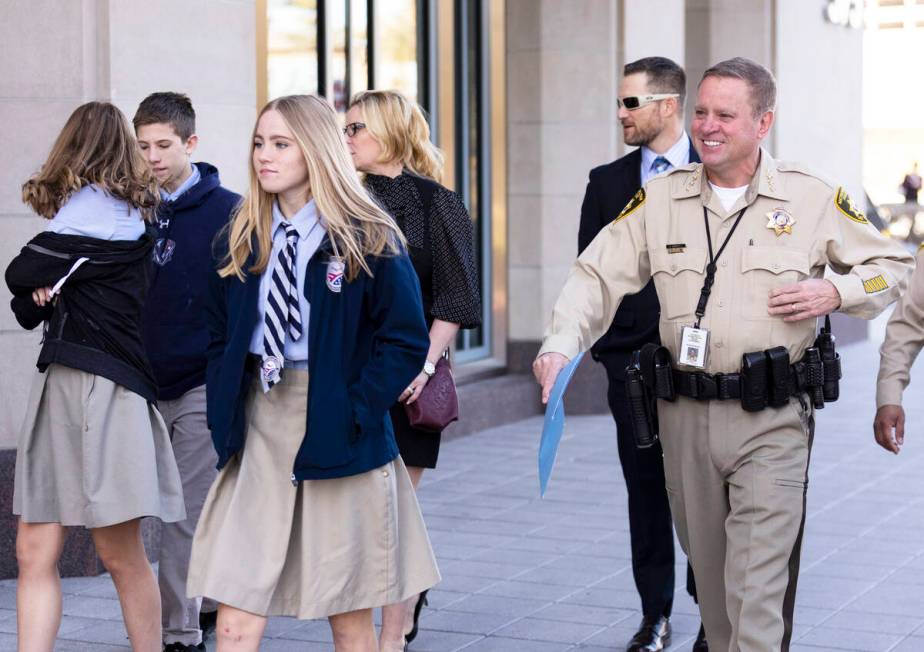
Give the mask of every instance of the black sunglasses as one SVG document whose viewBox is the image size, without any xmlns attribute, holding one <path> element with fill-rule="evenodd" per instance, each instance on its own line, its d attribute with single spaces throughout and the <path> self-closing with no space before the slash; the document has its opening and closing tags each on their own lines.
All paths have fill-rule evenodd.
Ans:
<svg viewBox="0 0 924 652">
<path fill-rule="evenodd" d="M 365 124 L 361 122 L 355 122 L 347 124 L 344 128 L 343 132 L 346 136 L 351 137 L 355 137 L 356 133 L 366 128 Z"/>
</svg>

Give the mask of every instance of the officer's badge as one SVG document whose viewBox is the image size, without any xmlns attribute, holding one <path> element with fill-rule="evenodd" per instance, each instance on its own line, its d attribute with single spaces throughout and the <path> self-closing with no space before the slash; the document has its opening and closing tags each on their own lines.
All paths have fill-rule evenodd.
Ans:
<svg viewBox="0 0 924 652">
<path fill-rule="evenodd" d="M 643 204 L 646 198 L 646 194 L 644 188 L 640 188 L 635 194 L 627 205 L 616 218 L 611 222 L 614 224 L 629 216 L 630 215 Z"/>
<path fill-rule="evenodd" d="M 853 201 L 842 187 L 839 187 L 835 196 L 835 203 L 839 211 L 848 218 L 860 224 L 868 224 L 869 222 L 864 213 L 856 207 Z"/>
<path fill-rule="evenodd" d="M 767 213 L 768 221 L 766 227 L 775 231 L 776 236 L 782 235 L 783 233 L 792 234 L 792 227 L 795 223 L 794 217 L 783 208 L 777 208 Z"/>
</svg>

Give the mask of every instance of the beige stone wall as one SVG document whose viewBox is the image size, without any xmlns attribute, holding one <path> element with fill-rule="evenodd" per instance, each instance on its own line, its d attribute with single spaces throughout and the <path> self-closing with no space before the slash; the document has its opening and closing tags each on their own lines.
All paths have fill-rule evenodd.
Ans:
<svg viewBox="0 0 924 652">
<path fill-rule="evenodd" d="M 509 248 L 510 340 L 537 341 L 541 335 L 577 250 L 577 235 L 582 201 L 590 169 L 625 154 L 617 115 L 616 96 L 621 67 L 627 61 L 658 54 L 684 62 L 684 0 L 507 0 L 509 225 Z"/>
<path fill-rule="evenodd" d="M 610 159 L 615 151 L 616 0 L 507 0 L 508 103 L 508 168 L 510 340 L 538 340 L 568 268 L 575 256 L 580 207 L 589 169 Z"/>
<path fill-rule="evenodd" d="M 779 158 L 800 161 L 836 183 L 844 186 L 859 205 L 863 205 L 862 171 L 863 157 L 862 103 L 863 31 L 823 21 L 817 5 L 799 0 L 776 0 L 776 32 L 780 37 L 776 49 L 776 74 L 778 85 L 778 109 L 776 119 L 775 155 Z"/>
<path fill-rule="evenodd" d="M 256 108 L 254 0 L 50 0 L 7 0 L 0 5 L 0 132 L 0 150 L 6 153 L 0 172 L 0 267 L 4 267 L 25 241 L 44 226 L 42 220 L 29 213 L 20 200 L 20 184 L 41 165 L 54 139 L 70 112 L 84 101 L 108 98 L 131 116 L 139 100 L 154 90 L 176 90 L 190 93 L 199 114 L 200 158 L 218 164 L 226 185 L 241 190 L 246 182 L 247 148 Z M 4 284 L 0 289 L 0 430 L 0 448 L 14 445 L 38 349 L 39 334 L 23 332 L 6 307 L 10 298 Z"/>
</svg>

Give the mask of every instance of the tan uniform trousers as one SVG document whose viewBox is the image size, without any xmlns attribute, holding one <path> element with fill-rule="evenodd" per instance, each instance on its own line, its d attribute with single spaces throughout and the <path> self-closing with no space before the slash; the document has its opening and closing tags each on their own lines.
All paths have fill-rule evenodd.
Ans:
<svg viewBox="0 0 924 652">
<path fill-rule="evenodd" d="M 700 608 L 710 649 L 719 652 L 775 652 L 789 650 L 805 510 L 807 475 L 814 424 L 811 405 L 793 397 L 787 406 L 751 413 L 743 411 L 738 401 L 698 402 L 682 396 L 673 403 L 659 401 L 658 406 L 668 496 L 680 542 L 694 569 Z"/>
<path fill-rule="evenodd" d="M 195 646 L 201 642 L 202 636 L 199 626 L 199 616 L 203 598 L 186 598 L 186 587 L 193 536 L 208 492 L 217 474 L 217 457 L 206 421 L 206 395 L 205 384 L 188 391 L 176 400 L 158 402 L 158 406 L 168 429 L 182 484 L 187 518 L 175 523 L 164 523 L 161 533 L 158 576 L 161 599 L 163 638 L 165 644 L 179 643 Z M 205 610 L 214 611 L 216 607 L 211 600 Z"/>
</svg>

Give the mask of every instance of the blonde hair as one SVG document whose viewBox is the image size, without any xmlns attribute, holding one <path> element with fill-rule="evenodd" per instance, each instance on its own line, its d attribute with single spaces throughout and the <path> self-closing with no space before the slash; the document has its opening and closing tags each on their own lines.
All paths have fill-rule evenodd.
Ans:
<svg viewBox="0 0 924 652">
<path fill-rule="evenodd" d="M 352 97 L 350 107 L 359 107 L 362 111 L 366 127 L 383 149 L 378 163 L 401 162 L 404 167 L 417 174 L 441 182 L 445 155 L 430 141 L 430 129 L 422 108 L 397 91 L 387 90 L 370 90 L 358 93 Z"/>
<path fill-rule="evenodd" d="M 262 190 L 253 166 L 253 141 L 260 118 L 269 111 L 277 111 L 292 134 L 307 164 L 310 190 L 327 230 L 335 254 L 344 260 L 347 281 L 354 279 L 361 270 L 372 275 L 366 256 L 396 255 L 401 251 L 405 241 L 395 221 L 370 198 L 361 182 L 348 153 L 333 107 L 324 99 L 307 95 L 290 95 L 271 100 L 261 111 L 255 124 L 251 144 L 249 189 L 227 228 L 228 252 L 223 265 L 218 271 L 221 277 L 235 276 L 244 281 L 247 259 L 254 253 L 255 261 L 248 271 L 259 275 L 267 268 L 272 248 L 272 207 L 275 195 Z"/>
<path fill-rule="evenodd" d="M 111 196 L 118 198 L 141 210 L 146 219 L 151 217 L 159 199 L 155 178 L 138 149 L 135 137 L 125 117 L 118 108 L 107 102 L 90 102 L 80 106 L 71 114 L 54 143 L 47 159 L 38 172 L 22 185 L 22 200 L 40 216 L 51 219 L 74 193 L 86 186 L 94 184 Z"/>
</svg>

